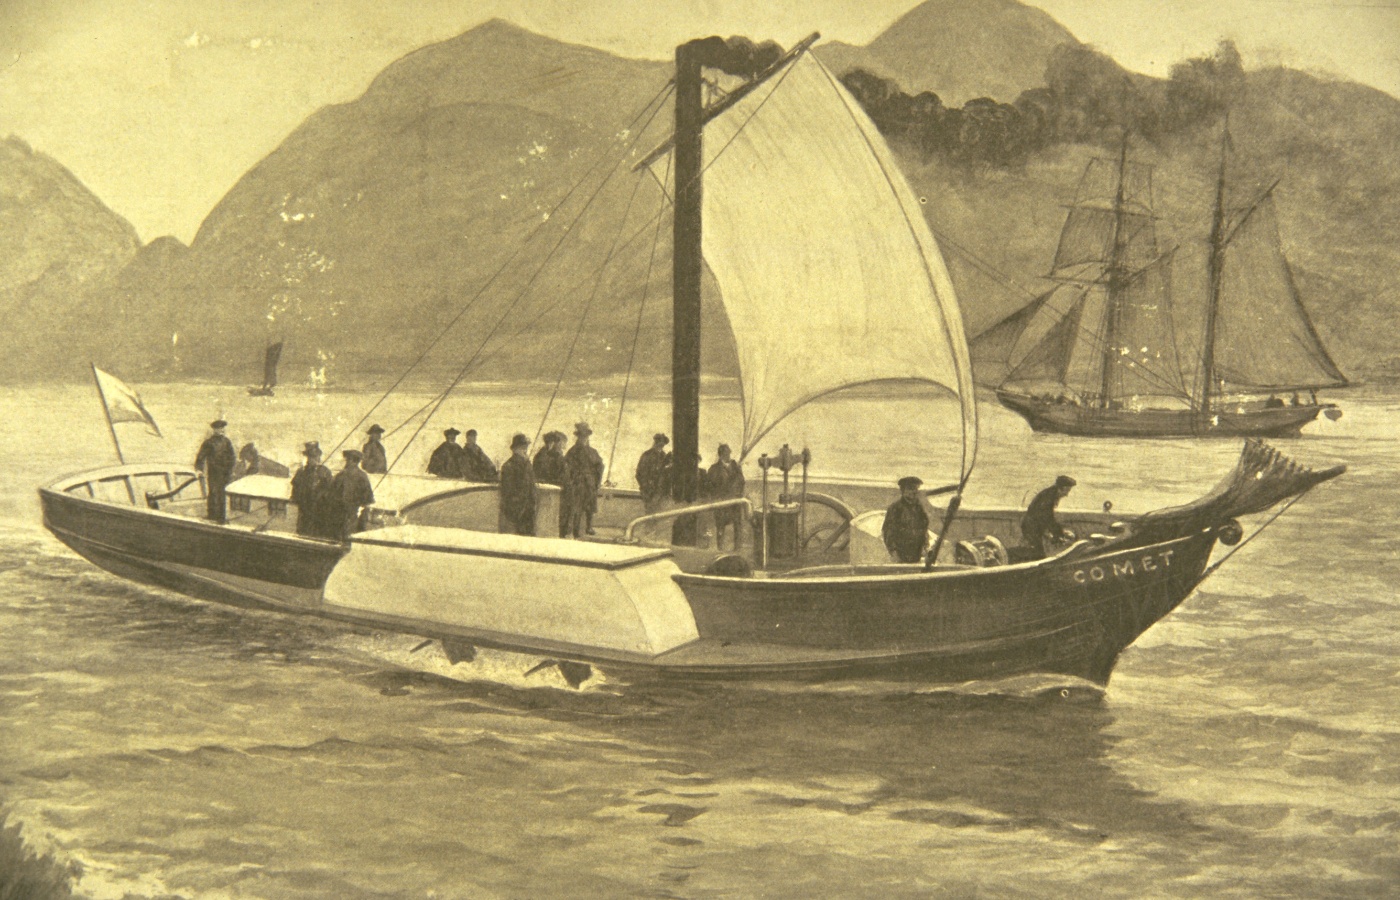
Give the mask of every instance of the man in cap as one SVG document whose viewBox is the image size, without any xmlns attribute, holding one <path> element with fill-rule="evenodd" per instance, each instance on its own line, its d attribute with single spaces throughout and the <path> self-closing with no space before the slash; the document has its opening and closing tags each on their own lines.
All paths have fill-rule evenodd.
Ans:
<svg viewBox="0 0 1400 900">
<path fill-rule="evenodd" d="M 477 443 L 477 431 L 473 429 L 468 429 L 465 434 L 465 446 L 461 448 L 463 477 L 470 481 L 484 483 L 495 483 L 498 479 L 498 473 L 494 463 Z"/>
<path fill-rule="evenodd" d="M 343 541 L 359 529 L 361 508 L 374 504 L 374 496 L 369 477 L 359 468 L 363 455 L 359 450 L 343 450 L 344 467 L 335 477 L 328 493 L 333 498 L 339 515 L 336 519 L 327 519 L 325 524 L 336 529 L 334 536 Z"/>
<path fill-rule="evenodd" d="M 578 422 L 575 428 L 576 441 L 565 455 L 565 476 L 561 500 L 561 537 L 580 537 L 583 533 L 594 534 L 592 519 L 597 509 L 597 493 L 601 483 L 604 470 L 604 464 L 598 452 L 590 446 L 589 439 L 593 431 L 586 422 Z"/>
<path fill-rule="evenodd" d="M 1039 492 L 1031 502 L 1021 521 L 1021 529 L 1026 545 L 1035 551 L 1036 558 L 1043 558 L 1057 545 L 1074 539 L 1074 533 L 1060 526 L 1055 517 L 1055 509 L 1059 501 L 1065 497 L 1076 484 L 1075 478 L 1065 475 L 1059 475 L 1054 484 Z"/>
<path fill-rule="evenodd" d="M 512 456 L 501 466 L 499 496 L 500 506 L 499 527 L 500 533 L 534 536 L 537 505 L 535 475 L 528 456 L 529 440 L 524 434 L 516 434 L 511 441 Z"/>
<path fill-rule="evenodd" d="M 919 492 L 922 482 L 917 476 L 907 476 L 898 481 L 901 497 L 887 508 L 881 535 L 888 550 L 899 563 L 919 563 L 928 546 L 928 535 L 929 519 L 920 499 Z"/>
<path fill-rule="evenodd" d="M 363 459 L 361 470 L 369 474 L 385 474 L 388 470 L 387 457 L 385 448 L 381 441 L 381 436 L 385 431 L 379 424 L 373 424 L 368 430 L 368 439 L 362 449 Z"/>
<path fill-rule="evenodd" d="M 460 431 L 454 428 L 449 428 L 444 431 L 445 441 L 437 447 L 431 455 L 428 467 L 428 473 L 435 476 L 445 478 L 463 478 L 463 472 L 461 466 L 461 447 L 455 442 Z"/>
<path fill-rule="evenodd" d="M 635 473 L 644 507 L 645 513 L 655 513 L 661 509 L 670 492 L 670 470 L 672 463 L 671 454 L 664 449 L 669 443 L 669 438 L 663 433 L 654 434 L 652 447 L 641 455 Z"/>
<path fill-rule="evenodd" d="M 227 426 L 226 421 L 219 419 L 210 424 L 213 433 L 201 444 L 195 463 L 195 468 L 204 472 L 207 492 L 207 517 L 211 520 L 222 524 L 227 522 L 226 486 L 230 481 L 236 462 L 233 444 L 223 431 Z"/>
<path fill-rule="evenodd" d="M 732 459 L 732 449 L 726 444 L 720 444 L 717 449 L 718 461 L 710 467 L 703 482 L 705 496 L 710 501 L 742 498 L 745 493 L 745 480 L 740 464 Z M 721 549 L 726 528 L 732 526 L 734 530 L 732 549 L 738 550 L 744 510 L 738 505 L 715 510 L 715 549 Z"/>
<path fill-rule="evenodd" d="M 562 448 L 566 440 L 566 434 L 558 431 L 550 431 L 543 436 L 545 445 L 535 456 L 533 462 L 534 475 L 537 483 L 562 486 L 565 473 L 564 453 Z"/>
<path fill-rule="evenodd" d="M 298 511 L 296 531 L 301 536 L 325 536 L 325 530 L 318 516 L 318 511 L 323 502 L 323 497 L 331 485 L 333 477 L 329 469 L 322 464 L 322 451 L 318 443 L 313 441 L 305 444 L 303 454 L 307 461 L 292 478 L 291 498 Z"/>
</svg>

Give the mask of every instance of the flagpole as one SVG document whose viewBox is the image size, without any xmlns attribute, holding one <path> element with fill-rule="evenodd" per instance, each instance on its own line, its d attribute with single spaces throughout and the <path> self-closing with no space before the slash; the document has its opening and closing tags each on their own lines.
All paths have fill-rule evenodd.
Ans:
<svg viewBox="0 0 1400 900">
<path fill-rule="evenodd" d="M 110 409 L 106 398 L 94 363 L 90 363 L 94 380 L 109 429 L 120 463 L 124 465 L 124 458 L 110 413 Z"/>
</svg>

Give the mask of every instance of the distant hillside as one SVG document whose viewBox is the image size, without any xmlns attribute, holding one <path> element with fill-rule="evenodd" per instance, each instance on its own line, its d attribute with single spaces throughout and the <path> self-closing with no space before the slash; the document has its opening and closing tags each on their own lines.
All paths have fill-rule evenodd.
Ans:
<svg viewBox="0 0 1400 900">
<path fill-rule="evenodd" d="M 572 372 L 625 368 L 641 294 L 635 288 L 652 242 L 638 239 L 615 252 L 625 289 L 608 279 L 586 318 L 580 314 L 591 288 L 587 276 L 607 257 L 629 195 L 637 189 L 629 235 L 642 226 L 660 203 L 652 177 L 622 169 L 594 201 L 587 199 L 607 168 L 588 171 L 606 151 L 611 165 L 628 139 L 627 125 L 667 85 L 670 67 L 556 42 L 498 21 L 406 56 L 385 70 L 359 100 L 318 111 L 236 184 L 207 218 L 187 251 L 138 260 L 109 306 L 169 311 L 166 328 L 126 329 L 120 342 L 127 369 L 174 367 L 173 332 L 178 332 L 179 373 L 255 377 L 265 342 L 284 339 L 283 379 L 300 380 L 323 367 L 329 377 L 395 375 L 464 309 L 468 313 L 424 366 L 445 379 L 461 369 L 498 321 L 506 322 L 474 364 L 474 377 L 553 379 L 563 364 L 558 341 L 540 341 L 538 334 L 583 332 Z M 572 232 L 557 253 L 550 250 L 565 223 L 587 200 L 591 225 Z M 529 267 L 553 252 L 553 264 L 507 317 L 507 310 L 534 273 Z M 670 328 L 667 302 L 648 303 L 648 330 Z M 662 248 L 654 281 L 667 292 L 669 250 Z M 529 341 L 509 339 L 532 314 L 538 319 Z M 586 183 L 552 219 L 551 212 L 581 178 Z M 643 349 L 646 365 L 664 358 L 653 341 Z M 512 263 L 514 253 L 539 229 L 531 251 Z M 650 107 L 666 123 L 670 108 Z"/>
<path fill-rule="evenodd" d="M 96 332 L 88 292 L 121 269 L 136 252 L 140 242 L 133 227 L 101 202 L 62 165 L 13 136 L 0 142 L 0 318 L 6 325 L 0 332 L 0 378 L 64 376 L 78 343 Z"/>
<path fill-rule="evenodd" d="M 838 74 L 857 66 L 896 80 L 912 95 L 924 91 L 936 92 L 946 103 L 958 105 L 983 96 L 1011 101 L 1023 91 L 1041 85 L 1050 54 L 1059 44 L 1079 44 L 1076 38 L 1044 12 L 1011 0 L 928 0 L 899 19 L 864 48 L 838 42 L 821 45 L 816 54 Z"/>
<path fill-rule="evenodd" d="M 425 362 L 428 380 L 444 383 L 471 361 L 473 378 L 550 379 L 626 370 L 648 267 L 652 266 L 638 359 L 641 371 L 666 372 L 669 328 L 669 228 L 651 255 L 660 192 L 652 178 L 622 170 L 594 197 L 601 172 L 589 168 L 637 138 L 629 123 L 668 83 L 669 66 L 556 42 L 495 21 L 405 57 L 386 69 L 359 100 L 318 111 L 240 180 L 210 214 L 189 248 L 163 238 L 136 252 L 134 234 L 108 256 L 127 264 L 86 307 L 86 332 L 75 322 L 66 349 L 97 341 L 111 366 L 146 378 L 197 376 L 255 381 L 267 341 L 286 340 L 282 379 L 295 382 L 322 368 L 331 382 L 390 379 L 457 320 Z M 1037 78 L 1021 73 L 1008 91 L 957 119 L 959 147 L 994 146 L 1011 119 L 1004 106 L 1040 126 L 1039 139 L 993 161 L 976 154 L 949 154 L 897 132 L 889 138 L 944 247 L 973 333 L 1015 310 L 1042 287 L 1068 202 L 1088 158 L 1107 151 L 1118 108 L 1063 102 L 1083 87 L 1075 64 L 1099 66 L 1099 83 L 1131 84 L 1166 105 L 1133 113 L 1152 136 L 1134 141 L 1134 157 L 1154 163 L 1163 242 L 1179 244 L 1179 291 L 1193 292 L 1218 147 L 1219 117 L 1182 115 L 1200 104 L 1189 77 L 1175 94 L 1145 76 L 1124 77 L 1116 65 L 1063 38 L 1040 13 L 998 0 L 969 5 L 1040 35 Z M 1240 166 L 1253 186 L 1283 177 L 1276 194 L 1285 245 L 1318 328 L 1344 370 L 1354 378 L 1400 373 L 1400 353 L 1389 336 L 1399 332 L 1400 101 L 1369 89 L 1280 69 L 1249 73 L 1231 117 Z M 957 37 L 962 17 L 935 0 L 896 23 L 888 46 L 930 46 L 965 74 L 996 69 L 970 34 Z M 713 315 L 705 343 L 708 372 L 734 371 L 723 315 Z M 565 235 L 567 223 L 587 204 L 587 223 Z M 611 257 L 606 275 L 595 290 L 593 274 Z M 552 265 L 537 279 L 531 266 L 544 258 Z M 555 213 L 573 184 L 584 185 Z M 664 109 L 653 131 L 666 133 Z M 924 44 L 907 35 L 925 28 Z"/>
</svg>

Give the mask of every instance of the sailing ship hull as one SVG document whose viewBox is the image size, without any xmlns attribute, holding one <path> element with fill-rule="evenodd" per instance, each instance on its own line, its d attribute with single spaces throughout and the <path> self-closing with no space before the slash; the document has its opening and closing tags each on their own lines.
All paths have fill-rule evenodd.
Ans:
<svg viewBox="0 0 1400 900">
<path fill-rule="evenodd" d="M 361 533 L 348 545 L 196 519 L 135 504 L 95 497 L 91 486 L 137 478 L 134 466 L 86 472 L 40 490 L 45 527 L 77 553 L 112 574 L 212 601 L 326 618 L 368 627 L 591 664 L 629 679 L 709 680 L 763 677 L 801 679 L 902 678 L 948 683 L 1036 672 L 1072 675 L 1106 684 L 1120 651 L 1190 594 L 1217 540 L 1210 529 L 1096 556 L 1083 543 L 1053 559 L 989 569 L 922 570 L 912 566 L 828 567 L 802 577 L 738 578 L 680 572 L 669 551 L 421 526 L 390 527 Z M 171 468 L 167 482 L 188 474 Z"/>
<path fill-rule="evenodd" d="M 1035 431 L 1079 436 L 1146 437 L 1287 437 L 1298 435 L 1303 427 L 1334 406 L 1327 404 L 1307 404 L 1295 406 L 1246 408 L 1224 408 L 1208 422 L 1202 421 L 1198 413 L 1188 409 L 1147 409 L 1139 410 L 1091 408 L 1068 403 L 1048 402 L 1006 390 L 997 390 L 997 396 L 1003 406 L 1021 415 Z"/>
</svg>

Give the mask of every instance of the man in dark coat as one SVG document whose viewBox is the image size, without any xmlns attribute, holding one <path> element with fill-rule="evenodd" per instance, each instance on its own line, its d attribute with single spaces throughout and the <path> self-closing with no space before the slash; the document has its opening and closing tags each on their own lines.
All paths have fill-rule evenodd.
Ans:
<svg viewBox="0 0 1400 900">
<path fill-rule="evenodd" d="M 236 462 L 233 444 L 224 433 L 227 423 L 222 419 L 212 422 L 210 426 L 213 432 L 201 445 L 194 466 L 205 473 L 207 496 L 207 518 L 220 524 L 227 523 L 226 486 L 230 481 Z"/>
<path fill-rule="evenodd" d="M 334 520 L 327 519 L 327 526 L 335 525 L 336 532 L 333 536 L 343 541 L 348 540 L 349 536 L 359 530 L 361 508 L 373 504 L 375 499 L 369 477 L 359 468 L 363 453 L 356 450 L 344 450 L 343 454 L 345 461 L 343 469 L 334 477 L 329 494 L 334 500 L 340 516 Z"/>
<path fill-rule="evenodd" d="M 494 483 L 499 479 L 497 469 L 494 463 L 477 443 L 477 431 L 473 429 L 468 429 L 465 435 L 465 446 L 461 448 L 463 463 L 463 477 L 470 481 L 484 483 Z"/>
<path fill-rule="evenodd" d="M 550 431 L 543 436 L 545 445 L 534 457 L 533 466 L 536 482 L 542 484 L 550 484 L 562 487 L 565 473 L 564 455 L 562 447 L 566 440 L 566 435 L 558 431 Z"/>
<path fill-rule="evenodd" d="M 500 505 L 499 528 L 501 533 L 531 536 L 535 535 L 536 507 L 537 503 L 535 476 L 528 455 L 529 439 L 523 434 L 515 434 L 511 446 L 512 456 L 501 466 L 499 496 Z"/>
<path fill-rule="evenodd" d="M 369 474 L 385 474 L 388 470 L 386 450 L 381 442 L 381 436 L 385 431 L 380 425 L 374 424 L 368 430 L 368 439 L 363 448 L 362 452 L 363 456 L 362 471 Z"/>
<path fill-rule="evenodd" d="M 597 509 L 597 496 L 604 470 L 604 464 L 598 452 L 590 446 L 589 440 L 592 430 L 586 422 L 579 422 L 575 428 L 576 441 L 565 455 L 565 476 L 561 500 L 561 537 L 580 537 L 583 533 L 593 535 L 592 519 Z"/>
<path fill-rule="evenodd" d="M 326 530 L 317 516 L 324 495 L 331 485 L 333 477 L 329 469 L 322 464 L 322 451 L 317 442 L 307 442 L 303 452 L 307 461 L 292 478 L 291 498 L 298 511 L 296 531 L 301 536 L 326 536 Z"/>
<path fill-rule="evenodd" d="M 1039 492 L 1031 502 L 1021 521 L 1022 534 L 1027 546 L 1034 550 L 1037 558 L 1043 558 L 1052 546 L 1074 538 L 1073 533 L 1060 526 L 1055 517 L 1055 509 L 1059 501 L 1065 497 L 1076 484 L 1076 480 L 1066 475 L 1059 475 L 1053 485 Z"/>
<path fill-rule="evenodd" d="M 651 447 L 640 456 L 635 473 L 646 514 L 660 511 L 671 490 L 670 470 L 672 463 L 671 453 L 664 450 L 670 439 L 664 433 L 656 433 Z"/>
<path fill-rule="evenodd" d="M 732 449 L 726 444 L 719 444 L 718 449 L 718 461 L 710 467 L 704 480 L 705 494 L 708 501 L 714 501 L 739 498 L 745 495 L 745 480 L 740 464 L 732 459 Z M 734 530 L 732 549 L 738 549 L 743 518 L 743 507 L 736 506 L 715 510 L 715 549 L 721 549 L 724 533 L 731 525 Z"/>
<path fill-rule="evenodd" d="M 454 428 L 449 428 L 444 431 L 445 441 L 436 448 L 430 458 L 428 466 L 428 473 L 435 476 L 445 478 L 462 478 L 461 457 L 462 448 L 455 442 L 460 431 Z"/>
<path fill-rule="evenodd" d="M 901 563 L 919 563 L 928 545 L 928 533 L 929 519 L 919 497 L 919 491 L 922 481 L 918 477 L 911 476 L 899 479 L 900 498 L 887 508 L 882 531 L 883 540 L 890 553 Z"/>
</svg>

